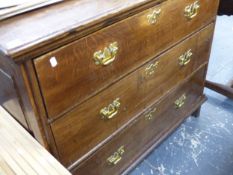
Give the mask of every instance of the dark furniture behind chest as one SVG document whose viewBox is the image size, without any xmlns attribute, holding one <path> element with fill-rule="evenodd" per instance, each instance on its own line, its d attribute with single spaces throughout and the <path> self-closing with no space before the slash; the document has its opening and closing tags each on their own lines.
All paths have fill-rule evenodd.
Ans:
<svg viewBox="0 0 233 175">
<path fill-rule="evenodd" d="M 126 173 L 178 126 L 187 117 L 192 114 L 198 116 L 201 104 L 206 100 L 203 91 L 218 5 L 218 0 L 117 0 L 113 1 L 103 0 L 79 0 L 75 1 L 68 1 L 52 6 L 22 15 L 0 22 L 0 103 L 13 116 L 43 145 L 65 166 L 75 174 L 82 175 L 104 175 Z"/>
<path fill-rule="evenodd" d="M 213 82 L 206 80 L 205 86 L 223 95 L 224 95 L 229 98 L 233 99 L 233 77 L 231 81 L 230 79 L 230 82 L 225 85 L 226 84 L 220 84 L 216 82 Z M 231 0 L 221 0 L 220 3 L 218 13 L 220 15 L 233 15 L 233 1 Z M 231 66 L 230 64 L 229 66 Z"/>
<path fill-rule="evenodd" d="M 220 0 L 219 9 L 218 14 L 221 15 L 233 15 L 233 1 L 231 0 Z"/>
</svg>

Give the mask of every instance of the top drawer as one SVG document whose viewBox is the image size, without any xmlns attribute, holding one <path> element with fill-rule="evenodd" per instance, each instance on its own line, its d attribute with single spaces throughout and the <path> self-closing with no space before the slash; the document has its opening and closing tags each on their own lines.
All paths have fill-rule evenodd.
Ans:
<svg viewBox="0 0 233 175">
<path fill-rule="evenodd" d="M 50 118 L 54 118 L 70 108 L 82 102 L 94 94 L 105 88 L 114 82 L 160 53 L 186 36 L 209 22 L 215 15 L 218 4 L 218 0 L 168 0 L 156 6 L 101 30 L 68 45 L 47 54 L 39 58 L 34 61 L 41 89 L 48 112 Z"/>
</svg>

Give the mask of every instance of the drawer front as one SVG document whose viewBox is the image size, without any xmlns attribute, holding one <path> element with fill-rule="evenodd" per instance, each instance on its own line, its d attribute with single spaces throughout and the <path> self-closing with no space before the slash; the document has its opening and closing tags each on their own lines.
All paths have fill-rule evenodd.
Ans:
<svg viewBox="0 0 233 175">
<path fill-rule="evenodd" d="M 159 140 L 161 136 L 170 132 L 171 128 L 175 129 L 174 125 L 175 126 L 182 121 L 189 115 L 190 111 L 194 110 L 193 107 L 201 102 L 202 98 L 205 69 L 205 67 L 192 77 L 191 80 L 186 83 L 176 90 L 172 92 L 165 98 L 161 101 L 154 105 L 153 105 L 144 113 L 127 128 L 118 135 L 114 137 L 111 141 L 106 144 L 99 150 L 95 153 L 87 160 L 80 164 L 77 168 L 73 170 L 73 175 L 82 175 L 86 174 L 91 175 L 103 175 L 114 174 L 112 175 L 120 174 L 124 170 L 131 164 L 135 162 L 138 157 L 157 141 Z"/>
<path fill-rule="evenodd" d="M 109 137 L 116 131 L 122 127 L 140 112 L 150 104 L 173 88 L 177 84 L 178 84 L 186 78 L 196 69 L 201 65 L 196 65 L 197 58 L 199 48 L 196 47 L 198 39 L 202 32 L 204 32 L 210 28 L 213 28 L 213 24 L 187 39 L 169 51 L 145 65 L 99 94 L 79 106 L 63 117 L 55 121 L 51 126 L 60 156 L 60 161 L 65 165 L 71 165 L 75 160 L 79 159 L 99 144 Z M 186 64 L 181 66 L 181 57 L 186 55 Z M 212 36 L 212 32 L 210 32 L 208 36 Z M 209 44 L 204 47 L 210 47 L 210 42 Z M 211 37 L 208 38 L 211 42 Z M 151 66 L 152 64 L 156 66 Z"/>
<path fill-rule="evenodd" d="M 66 111 L 83 102 L 88 98 L 102 90 L 151 59 L 189 34 L 210 22 L 215 16 L 218 3 L 218 0 L 168 0 L 154 7 L 101 30 L 68 45 L 54 51 L 39 58 L 34 61 L 41 89 L 47 109 L 49 117 L 53 118 L 57 117 Z"/>
<path fill-rule="evenodd" d="M 167 92 L 173 87 L 178 84 L 183 80 L 195 70 L 199 68 L 203 64 L 208 63 L 212 41 L 214 28 L 214 24 L 210 24 L 194 35 L 188 39 L 185 40 L 180 44 L 174 47 L 174 48 L 158 57 L 158 58 L 148 63 L 143 69 L 139 69 L 139 79 L 142 86 L 141 90 L 143 91 L 143 98 L 140 99 L 140 103 L 147 104 L 157 98 L 158 98 Z"/>
</svg>

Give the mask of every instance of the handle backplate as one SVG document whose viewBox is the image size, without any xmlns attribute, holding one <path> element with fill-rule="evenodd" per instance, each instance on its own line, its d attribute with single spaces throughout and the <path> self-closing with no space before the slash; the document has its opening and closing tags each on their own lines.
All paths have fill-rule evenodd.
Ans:
<svg viewBox="0 0 233 175">
<path fill-rule="evenodd" d="M 117 151 L 112 154 L 114 155 L 111 155 L 111 156 L 107 158 L 107 161 L 109 165 L 115 165 L 119 163 L 122 159 L 122 155 L 125 153 L 125 149 L 124 146 L 121 146 Z"/>
<path fill-rule="evenodd" d="M 104 119 L 111 119 L 117 114 L 121 104 L 120 101 L 120 99 L 118 98 L 116 99 L 110 104 L 106 107 L 104 107 L 104 108 L 100 110 L 100 114 L 103 120 Z"/>
<path fill-rule="evenodd" d="M 118 43 L 116 42 L 111 43 L 108 47 L 106 47 L 102 50 L 98 51 L 94 53 L 93 58 L 97 66 L 98 65 L 104 65 L 104 66 L 109 64 L 113 62 L 115 60 L 117 53 L 119 49 L 118 47 Z"/>
<path fill-rule="evenodd" d="M 179 65 L 181 66 L 185 66 L 191 61 L 193 54 L 191 49 L 189 50 L 179 57 Z"/>
<path fill-rule="evenodd" d="M 176 110 L 177 109 L 179 109 L 183 107 L 185 103 L 187 98 L 186 94 L 184 94 L 180 97 L 174 102 Z"/>
</svg>

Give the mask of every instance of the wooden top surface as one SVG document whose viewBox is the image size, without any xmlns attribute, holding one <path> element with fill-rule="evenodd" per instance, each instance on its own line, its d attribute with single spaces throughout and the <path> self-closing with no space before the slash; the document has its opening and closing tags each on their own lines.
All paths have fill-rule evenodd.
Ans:
<svg viewBox="0 0 233 175">
<path fill-rule="evenodd" d="M 0 145 L 0 174 L 3 175 L 61 175 L 72 175 L 54 158 L 36 141 L 3 109 L 0 105 L 0 136 L 1 140 Z"/>
<path fill-rule="evenodd" d="M 34 57 L 52 49 L 54 49 L 72 41 L 80 37 L 88 34 L 123 18 L 133 14 L 149 5 L 163 1 L 165 0 L 95 0 L 97 1 L 89 0 L 66 0 L 66 1 L 47 7 L 17 16 L 6 20 L 0 21 L 0 54 L 7 55 L 17 61 Z M 40 49 L 45 46 L 47 50 Z M 142 3 L 146 6 L 141 7 Z"/>
</svg>

